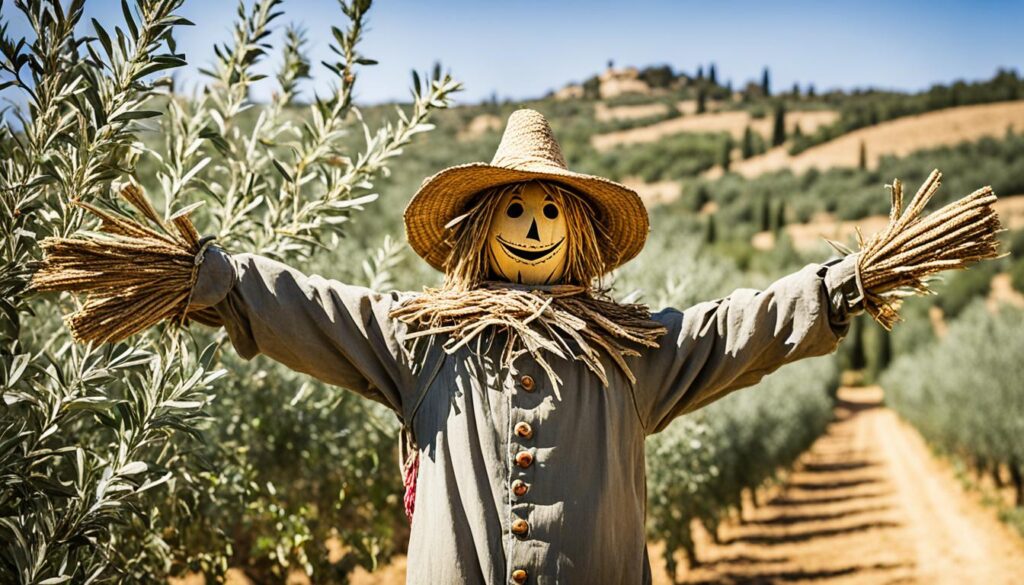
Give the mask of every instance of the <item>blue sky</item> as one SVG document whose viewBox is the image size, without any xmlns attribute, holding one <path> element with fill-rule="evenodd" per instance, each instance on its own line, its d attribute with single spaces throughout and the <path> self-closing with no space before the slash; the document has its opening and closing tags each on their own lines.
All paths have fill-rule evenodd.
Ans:
<svg viewBox="0 0 1024 585">
<path fill-rule="evenodd" d="M 769 65 L 775 88 L 814 83 L 819 90 L 870 86 L 914 90 L 939 82 L 990 77 L 999 66 L 1024 70 L 1024 2 L 886 2 L 871 0 L 852 2 L 677 1 L 623 2 L 568 0 L 497 2 L 379 0 L 372 9 L 363 53 L 381 63 L 363 72 L 357 97 L 364 103 L 406 98 L 411 68 L 426 69 L 437 59 L 467 86 L 459 101 L 477 101 L 494 93 L 503 98 L 537 97 L 570 81 L 577 81 L 601 70 L 610 58 L 620 65 L 669 64 L 686 72 L 714 61 L 721 79 L 740 84 L 759 77 L 762 68 Z M 228 41 L 236 3 L 232 0 L 187 0 L 182 14 L 197 24 L 176 33 L 179 46 L 191 63 L 180 75 L 187 88 L 202 80 L 195 69 L 211 61 L 213 41 Z M 315 62 L 328 57 L 329 26 L 345 24 L 335 0 L 286 0 L 279 28 L 291 21 L 308 27 Z M 113 0 L 87 0 L 87 16 L 105 22 L 121 21 L 119 3 Z M 12 22 L 11 35 L 24 35 L 25 25 L 9 1 L 3 3 L 4 19 Z M 257 98 L 268 96 L 274 85 L 269 80 L 254 90 Z M 305 89 L 323 86 L 326 71 L 319 65 L 313 70 L 319 80 Z M 278 60 L 274 54 L 263 67 L 270 71 Z"/>
</svg>

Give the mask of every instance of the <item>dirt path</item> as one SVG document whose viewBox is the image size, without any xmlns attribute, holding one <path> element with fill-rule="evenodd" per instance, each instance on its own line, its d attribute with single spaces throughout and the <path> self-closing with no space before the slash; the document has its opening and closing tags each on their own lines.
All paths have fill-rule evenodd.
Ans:
<svg viewBox="0 0 1024 585">
<path fill-rule="evenodd" d="M 704 540 L 699 550 L 703 565 L 680 576 L 680 582 L 737 584 L 812 583 L 823 585 L 911 584 L 1008 584 L 1024 582 L 1024 541 L 997 520 L 993 511 L 981 507 L 972 495 L 965 494 L 946 466 L 932 457 L 918 434 L 897 419 L 893 412 L 881 406 L 881 392 L 878 388 L 842 389 L 840 418 L 802 459 L 799 469 L 766 505 L 747 514 L 746 523 L 724 526 L 720 546 Z M 659 565 L 655 572 L 661 583 L 669 583 Z"/>
</svg>

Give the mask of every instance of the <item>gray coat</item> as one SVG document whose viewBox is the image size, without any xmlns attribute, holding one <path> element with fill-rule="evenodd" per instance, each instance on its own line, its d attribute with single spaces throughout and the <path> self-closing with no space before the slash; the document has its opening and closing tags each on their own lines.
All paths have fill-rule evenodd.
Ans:
<svg viewBox="0 0 1024 585">
<path fill-rule="evenodd" d="M 751 384 L 789 361 L 833 352 L 860 305 L 853 256 L 824 265 L 810 265 L 760 291 L 741 289 L 726 297 L 681 311 L 666 308 L 652 316 L 669 330 L 658 347 L 628 361 L 639 382 L 634 386 L 609 362 L 610 387 L 605 388 L 582 364 L 549 358 L 563 384 L 556 389 L 529 356 L 518 358 L 510 368 L 499 367 L 500 344 L 483 339 L 447 357 L 436 345 L 412 351 L 402 341 L 406 326 L 387 316 L 409 293 L 381 293 L 301 273 L 275 261 L 248 254 L 229 256 L 214 247 L 207 253 L 193 296 L 193 307 L 209 307 L 217 313 L 238 353 L 246 359 L 261 353 L 287 366 L 389 406 L 412 431 L 420 452 L 420 467 L 408 561 L 408 584 L 583 583 L 648 583 L 652 580 L 645 542 L 645 437 L 664 429 L 673 419 Z"/>
</svg>

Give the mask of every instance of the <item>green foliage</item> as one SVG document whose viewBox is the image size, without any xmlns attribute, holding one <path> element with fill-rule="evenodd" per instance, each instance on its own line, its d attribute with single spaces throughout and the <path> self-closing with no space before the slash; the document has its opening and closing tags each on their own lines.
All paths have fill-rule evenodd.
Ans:
<svg viewBox="0 0 1024 585">
<path fill-rule="evenodd" d="M 795 154 L 857 129 L 900 117 L 918 114 L 949 107 L 1014 100 L 1024 97 L 1024 82 L 1014 70 L 999 69 L 991 80 L 969 83 L 959 81 L 949 86 L 935 85 L 927 91 L 916 94 L 906 94 L 872 90 L 855 92 L 849 96 L 835 96 L 840 112 L 840 118 L 832 124 L 820 128 L 813 134 L 805 136 L 794 142 L 791 152 Z"/>
<path fill-rule="evenodd" d="M 743 491 L 755 489 L 794 461 L 824 430 L 832 416 L 832 402 L 828 394 L 838 382 L 834 359 L 822 358 L 787 366 L 764 379 L 756 388 L 738 392 L 696 413 L 684 417 L 647 442 L 649 537 L 666 543 L 665 563 L 670 576 L 676 573 L 675 552 L 684 551 L 691 562 L 698 558 L 691 532 L 691 521 L 698 520 L 714 535 L 721 520 L 739 510 Z"/>
<path fill-rule="evenodd" d="M 918 348 L 916 352 L 899 356 L 881 378 L 887 392 L 887 402 L 919 430 L 927 440 L 942 451 L 963 459 L 978 469 L 1002 468 L 1008 470 L 1018 490 L 1018 497 L 1024 495 L 1024 487 L 1019 480 L 1024 468 L 1024 444 L 1019 439 L 1024 433 L 1024 394 L 1020 390 L 1020 382 L 1024 377 L 1024 362 L 1019 357 L 1024 354 L 1024 311 L 1007 307 L 996 313 L 989 312 L 982 302 L 976 302 L 952 323 L 946 336 L 938 342 Z"/>
<path fill-rule="evenodd" d="M 724 172 L 728 172 L 730 168 L 732 158 L 733 144 L 731 136 L 727 134 L 722 146 L 721 156 L 721 160 L 720 164 Z"/>
<path fill-rule="evenodd" d="M 936 304 L 940 307 L 947 318 L 953 318 L 957 316 L 977 298 L 987 296 L 991 288 L 992 277 L 998 272 L 999 264 L 994 262 L 986 262 L 969 270 L 954 272 L 945 277 L 945 281 L 939 285 L 935 286 L 938 295 Z"/>
<path fill-rule="evenodd" d="M 889 198 L 883 186 L 897 176 L 908 185 L 914 185 L 924 180 L 932 168 L 941 168 L 944 174 L 943 186 L 932 205 L 937 207 L 969 193 L 983 185 L 991 184 L 998 195 L 1012 195 L 1024 193 L 1024 134 L 1010 133 L 1001 138 L 985 138 L 978 141 L 920 151 L 901 158 L 888 156 L 881 159 L 877 171 L 852 168 L 833 168 L 825 171 L 811 170 L 798 176 L 786 171 L 762 175 L 749 180 L 732 173 L 708 184 L 708 191 L 719 208 L 721 234 L 723 238 L 747 239 L 751 236 L 750 222 L 757 218 L 761 199 L 767 193 L 782 194 L 792 217 L 801 222 L 806 222 L 817 212 L 831 212 L 841 219 L 859 219 L 868 215 L 889 213 Z"/>
<path fill-rule="evenodd" d="M 786 132 L 785 119 L 786 109 L 784 101 L 779 101 L 776 105 L 774 109 L 773 127 L 771 144 L 774 147 L 782 145 L 786 139 Z"/>
<path fill-rule="evenodd" d="M 591 149 L 573 152 L 569 156 L 572 165 L 579 171 L 597 174 L 616 179 L 631 176 L 639 177 L 646 181 L 656 181 L 695 176 L 720 162 L 724 145 L 729 139 L 727 134 L 704 134 L 685 133 L 669 136 L 655 142 L 616 147 L 605 152 L 599 153 Z"/>
<path fill-rule="evenodd" d="M 645 67 L 639 71 L 639 78 L 647 83 L 650 87 L 663 89 L 669 87 L 675 81 L 676 77 L 672 67 L 668 65 L 655 66 Z"/>
<path fill-rule="evenodd" d="M 0 377 L 4 399 L 0 411 L 0 582 L 157 582 L 192 568 L 218 578 L 230 566 L 243 567 L 257 582 L 281 581 L 292 568 L 317 576 L 317 582 L 341 582 L 355 565 L 371 566 L 394 551 L 406 527 L 396 504 L 401 488 L 397 474 L 379 470 L 393 457 L 393 418 L 336 390 L 301 379 L 281 366 L 220 354 L 224 333 L 167 326 L 114 346 L 80 346 L 69 340 L 60 318 L 75 308 L 72 298 L 25 294 L 39 239 L 97 227 L 68 202 L 79 199 L 102 205 L 118 205 L 111 195 L 122 183 L 138 180 L 163 204 L 165 217 L 189 208 L 199 227 L 230 249 L 253 250 L 291 261 L 314 258 L 326 243 L 342 241 L 350 216 L 376 197 L 369 190 L 415 136 L 433 128 L 426 120 L 459 86 L 440 71 L 413 80 L 412 104 L 380 119 L 375 130 L 363 123 L 351 98 L 360 67 L 374 64 L 357 51 L 369 2 L 339 3 L 349 28 L 334 30 L 334 90 L 306 107 L 300 124 L 293 100 L 310 71 L 301 29 L 287 30 L 274 102 L 258 107 L 247 96 L 260 78 L 252 70 L 271 50 L 272 23 L 281 15 L 279 0 L 240 4 L 231 43 L 218 45 L 207 88 L 195 101 L 157 90 L 171 85 L 159 75 L 186 62 L 174 49 L 171 29 L 189 22 L 175 14 L 181 0 L 122 3 L 123 26 L 91 22 L 94 37 L 75 37 L 84 4 L 35 0 L 16 3 L 35 31 L 32 40 L 2 37 L 4 88 L 27 96 L 28 112 L 13 111 L 22 129 L 0 126 L 0 199 L 4 254 L 0 274 Z M 387 239 L 384 248 L 361 268 L 355 256 L 349 280 L 388 286 L 396 249 Z M 331 563 L 325 545 L 332 539 L 345 543 L 348 553 Z M 244 375 L 226 377 L 222 364 Z M 144 127 L 152 142 L 138 140 Z"/>
<path fill-rule="evenodd" d="M 1010 271 L 1011 285 L 1019 292 L 1024 292 L 1024 258 L 1018 258 L 1012 263 Z"/>
</svg>

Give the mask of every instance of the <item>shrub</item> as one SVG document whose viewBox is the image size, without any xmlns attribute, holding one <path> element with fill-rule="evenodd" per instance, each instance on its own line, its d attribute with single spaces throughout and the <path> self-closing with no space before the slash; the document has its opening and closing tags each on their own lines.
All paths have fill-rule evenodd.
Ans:
<svg viewBox="0 0 1024 585">
<path fill-rule="evenodd" d="M 881 378 L 887 392 L 887 401 L 931 443 L 944 452 L 966 459 L 976 469 L 1009 469 L 1016 485 L 1018 506 L 1024 505 L 1024 484 L 1020 480 L 1024 467 L 1024 444 L 1019 439 L 1024 431 L 1024 394 L 1020 390 L 1020 383 L 1024 376 L 1024 362 L 1019 357 L 1024 354 L 1024 311 L 1004 306 L 998 313 L 992 313 L 980 302 L 974 302 L 949 328 L 947 335 L 941 341 L 919 348 L 916 352 L 900 356 Z"/>
<path fill-rule="evenodd" d="M 404 520 L 398 520 L 397 474 L 373 473 L 395 450 L 387 432 L 393 420 L 322 385 L 302 381 L 282 367 L 258 360 L 244 365 L 219 353 L 224 334 L 165 326 L 110 347 L 74 345 L 61 323 L 61 315 L 74 309 L 72 298 L 25 294 L 32 264 L 39 256 L 38 239 L 97 227 L 69 202 L 79 199 L 102 206 L 118 205 L 113 194 L 127 182 L 140 182 L 161 205 L 165 217 L 191 208 L 195 222 L 228 249 L 254 251 L 291 261 L 312 259 L 325 242 L 342 238 L 351 216 L 374 199 L 368 190 L 414 136 L 430 129 L 426 119 L 459 87 L 446 75 L 414 76 L 412 103 L 371 130 L 355 113 L 351 95 L 361 67 L 374 63 L 358 51 L 369 1 L 339 4 L 350 26 L 334 30 L 332 48 L 341 60 L 325 64 L 336 85 L 302 110 L 307 123 L 297 123 L 295 98 L 310 67 L 299 31 L 286 34 L 274 101 L 262 107 L 247 98 L 259 77 L 252 69 L 273 47 L 267 42 L 273 21 L 282 15 L 279 0 L 258 0 L 248 10 L 242 4 L 231 43 L 219 45 L 206 90 L 194 101 L 160 90 L 171 85 L 158 75 L 186 63 L 175 50 L 171 31 L 189 22 L 175 14 L 182 0 L 123 2 L 123 25 L 91 22 L 92 36 L 78 36 L 84 4 L 28 0 L 16 3 L 34 30 L 35 39 L 2 39 L 4 86 L 26 97 L 29 111 L 17 113 L 21 128 L 0 125 L 0 222 L 6 235 L 0 274 L 0 374 L 4 396 L 0 416 L 0 581 L 34 583 L 91 582 L 156 582 L 194 568 L 216 578 L 230 565 L 243 567 L 257 582 L 280 581 L 290 569 L 317 575 L 317 582 L 341 582 L 355 564 L 369 566 L 401 544 Z M 358 261 L 350 268 L 352 280 L 371 277 L 386 286 L 387 248 L 361 272 Z M 331 563 L 325 546 L 334 538 L 349 547 L 339 561 Z M 227 377 L 221 364 L 246 375 Z"/>
</svg>

